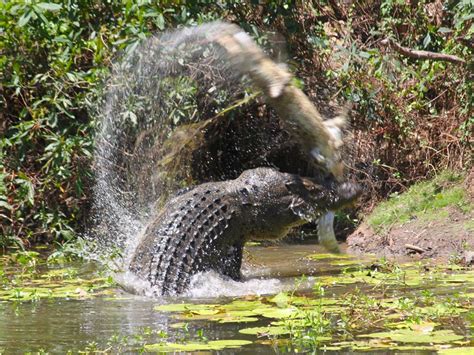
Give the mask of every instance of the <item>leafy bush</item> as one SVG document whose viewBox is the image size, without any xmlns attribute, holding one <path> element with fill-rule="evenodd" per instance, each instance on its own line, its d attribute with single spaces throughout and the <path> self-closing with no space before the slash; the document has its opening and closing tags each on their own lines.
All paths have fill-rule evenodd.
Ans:
<svg viewBox="0 0 474 355">
<path fill-rule="evenodd" d="M 100 96 L 102 84 L 108 73 L 112 58 L 120 51 L 132 51 L 142 39 L 170 24 L 188 23 L 188 10 L 177 3 L 172 3 L 164 9 L 152 1 L 140 1 L 106 2 L 89 0 L 55 3 L 17 0 L 0 3 L 0 25 L 2 29 L 0 71 L 1 75 L 0 98 L 4 108 L 0 114 L 0 131 L 2 137 L 0 141 L 0 197 L 1 217 L 0 245 L 48 240 L 64 241 L 72 238 L 74 231 L 83 218 L 89 195 L 94 129 L 94 105 Z"/>
<path fill-rule="evenodd" d="M 275 0 L 261 4 L 240 0 L 231 2 L 124 0 L 119 2 L 89 0 L 46 2 L 35 0 L 0 1 L 0 100 L 2 107 L 0 116 L 0 245 L 16 244 L 22 246 L 31 242 L 44 241 L 64 242 L 74 237 L 74 233 L 82 225 L 89 204 L 96 105 L 113 59 L 120 53 L 133 51 L 141 41 L 155 32 L 178 26 L 196 24 L 222 18 L 235 22 L 257 37 L 257 41 L 264 45 L 271 41 L 270 33 L 279 33 L 287 43 L 290 66 L 303 81 L 308 95 L 316 101 L 322 96 L 325 102 L 336 96 L 355 102 L 353 126 L 356 133 L 352 148 L 355 161 L 352 165 L 357 177 L 365 180 L 377 197 L 392 192 L 435 170 L 450 165 L 457 169 L 470 164 L 466 157 L 466 147 L 472 139 L 473 77 L 468 65 L 462 66 L 428 60 L 415 60 L 395 54 L 381 44 L 381 39 L 392 38 L 404 46 L 456 55 L 468 60 L 473 54 L 473 6 L 470 0 L 453 1 L 440 8 L 437 1 L 374 0 L 362 3 L 357 1 L 340 4 L 334 1 L 302 2 Z"/>
</svg>

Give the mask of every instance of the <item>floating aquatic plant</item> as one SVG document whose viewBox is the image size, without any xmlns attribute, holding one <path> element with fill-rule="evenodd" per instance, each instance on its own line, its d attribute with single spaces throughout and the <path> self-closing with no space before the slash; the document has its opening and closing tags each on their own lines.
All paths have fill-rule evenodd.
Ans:
<svg viewBox="0 0 474 355">
<path fill-rule="evenodd" d="M 70 264 L 58 266 L 59 265 L 52 266 L 48 265 L 44 256 L 36 252 L 20 252 L 4 256 L 1 261 L 0 284 L 0 301 L 35 301 L 45 298 L 89 298 L 98 296 L 109 295 L 114 293 L 110 288 L 115 284 L 111 277 L 101 276 L 99 271 L 96 270 L 91 273 L 86 274 L 81 274 L 80 269 L 85 266 L 82 264 Z"/>
</svg>

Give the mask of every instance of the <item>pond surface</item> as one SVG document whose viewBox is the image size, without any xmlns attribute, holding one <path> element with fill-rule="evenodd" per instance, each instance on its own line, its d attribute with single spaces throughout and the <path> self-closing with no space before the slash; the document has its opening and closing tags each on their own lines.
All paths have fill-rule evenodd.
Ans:
<svg viewBox="0 0 474 355">
<path fill-rule="evenodd" d="M 0 276 L 0 353 L 46 352 L 55 353 L 104 351 L 108 353 L 126 352 L 221 351 L 225 353 L 256 353 L 317 351 L 339 354 L 359 352 L 404 353 L 451 353 L 466 354 L 473 352 L 474 290 L 474 272 L 454 265 L 413 264 L 368 258 L 360 259 L 343 255 L 338 257 L 326 254 L 317 245 L 283 245 L 267 247 L 253 246 L 247 248 L 244 274 L 248 280 L 242 283 L 223 280 L 212 274 L 197 276 L 188 295 L 180 298 L 156 299 L 133 295 L 124 291 L 93 263 L 48 264 L 38 255 L 9 254 L 1 257 Z"/>
</svg>

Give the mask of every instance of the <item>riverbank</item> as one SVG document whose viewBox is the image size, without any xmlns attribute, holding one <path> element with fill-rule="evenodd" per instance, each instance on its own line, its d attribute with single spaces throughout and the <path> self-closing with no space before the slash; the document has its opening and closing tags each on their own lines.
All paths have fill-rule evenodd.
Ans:
<svg viewBox="0 0 474 355">
<path fill-rule="evenodd" d="M 392 196 L 388 201 L 381 203 L 347 239 L 349 252 L 359 254 L 369 253 L 387 257 L 404 256 L 409 256 L 414 259 L 435 258 L 440 258 L 468 265 L 474 263 L 474 168 L 468 174 L 460 175 L 450 172 L 444 172 L 430 181 L 415 184 L 403 194 Z"/>
</svg>

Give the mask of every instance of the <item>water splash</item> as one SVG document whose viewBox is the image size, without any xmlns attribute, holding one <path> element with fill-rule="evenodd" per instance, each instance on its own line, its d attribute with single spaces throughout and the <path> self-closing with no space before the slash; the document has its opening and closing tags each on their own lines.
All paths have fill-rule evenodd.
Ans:
<svg viewBox="0 0 474 355">
<path fill-rule="evenodd" d="M 244 100 L 250 96 L 244 77 L 230 67 L 223 51 L 208 38 L 227 25 L 219 23 L 212 23 L 192 28 L 186 28 L 147 39 L 131 53 L 125 56 L 115 65 L 108 83 L 97 133 L 95 154 L 96 182 L 94 189 L 94 225 L 90 233 L 98 246 L 98 254 L 110 255 L 116 253 L 123 255 L 122 265 L 125 269 L 146 226 L 168 196 L 181 188 L 193 185 L 207 179 L 224 179 L 229 166 L 219 166 L 217 170 L 222 176 L 206 176 L 206 164 L 220 165 L 216 160 L 220 150 L 208 154 L 198 149 L 211 130 L 219 127 L 214 123 L 221 119 L 229 119 L 222 112 L 239 100 Z"/>
<path fill-rule="evenodd" d="M 94 190 L 94 226 L 91 231 L 99 255 L 122 255 L 118 267 L 125 271 L 146 227 L 156 216 L 160 208 L 170 195 L 181 189 L 207 181 L 224 180 L 237 177 L 243 170 L 260 166 L 277 166 L 288 172 L 301 173 L 309 170 L 305 151 L 299 160 L 297 144 L 291 145 L 286 132 L 280 127 L 274 114 L 260 114 L 258 118 L 252 116 L 260 110 L 237 110 L 259 95 L 250 88 L 249 81 L 234 66 L 233 59 L 215 41 L 219 33 L 229 31 L 229 24 L 216 22 L 191 28 L 186 28 L 147 39 L 131 53 L 127 54 L 113 66 L 112 74 L 107 84 L 104 103 L 97 132 L 95 157 L 97 181 Z M 239 123 L 228 129 L 237 115 Z M 312 169 L 308 175 L 316 175 Z M 124 278 L 132 278 L 126 272 Z M 284 157 L 291 157 L 286 163 Z"/>
<path fill-rule="evenodd" d="M 281 291 L 293 289 L 294 283 L 289 282 L 285 283 L 278 279 L 274 278 L 254 278 L 244 281 L 235 281 L 225 277 L 214 271 L 196 273 L 192 276 L 189 287 L 183 294 L 179 295 L 179 298 L 192 299 L 204 299 L 222 297 L 235 297 L 251 295 L 257 295 L 257 296 L 277 293 Z M 161 293 L 159 287 L 150 285 L 147 281 L 142 280 L 132 273 L 128 271 L 127 272 L 116 274 L 113 278 L 126 289 L 132 293 L 142 295 L 151 298 L 156 298 L 156 295 Z"/>
<path fill-rule="evenodd" d="M 276 293 L 284 289 L 282 282 L 279 280 L 274 278 L 268 279 L 262 279 L 256 278 L 241 282 L 222 277 L 221 275 L 214 271 L 209 271 L 211 272 L 199 273 L 191 278 L 190 286 L 188 290 L 184 295 L 185 297 L 196 298 L 234 297 L 238 297 L 250 295 L 257 295 L 257 296 Z"/>
</svg>

